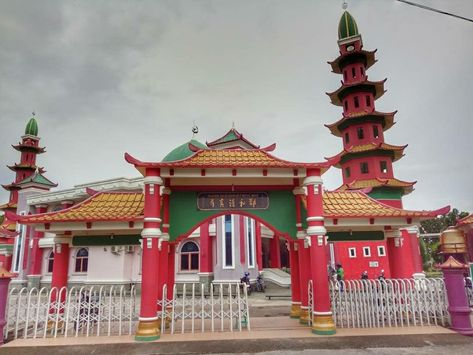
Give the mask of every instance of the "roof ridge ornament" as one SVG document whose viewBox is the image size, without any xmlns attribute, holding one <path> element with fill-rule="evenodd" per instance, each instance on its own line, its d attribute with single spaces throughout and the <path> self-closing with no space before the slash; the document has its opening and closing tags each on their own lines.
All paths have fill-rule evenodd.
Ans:
<svg viewBox="0 0 473 355">
<path fill-rule="evenodd" d="M 348 4 L 347 1 L 343 1 L 342 5 L 342 9 L 345 10 L 348 8 Z"/>
<path fill-rule="evenodd" d="M 195 121 L 193 121 L 192 132 L 193 133 L 192 138 L 196 138 L 194 137 L 198 134 L 199 130 L 198 126 L 195 123 Z"/>
</svg>

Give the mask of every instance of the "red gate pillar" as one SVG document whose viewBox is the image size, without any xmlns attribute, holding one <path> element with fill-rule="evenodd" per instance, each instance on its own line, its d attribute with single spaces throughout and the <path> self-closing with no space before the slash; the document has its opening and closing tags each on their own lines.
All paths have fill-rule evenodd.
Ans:
<svg viewBox="0 0 473 355">
<path fill-rule="evenodd" d="M 275 233 L 272 239 L 271 238 L 270 247 L 270 267 L 273 268 L 281 268 L 280 246 L 279 240 L 279 236 Z"/>
<path fill-rule="evenodd" d="M 411 278 L 415 272 L 414 262 L 412 254 L 411 241 L 410 237 L 406 230 L 399 231 L 397 230 L 385 231 L 386 238 L 391 278 Z"/>
<path fill-rule="evenodd" d="M 144 206 L 144 223 L 142 233 L 142 275 L 140 311 L 138 327 L 134 340 L 143 341 L 150 341 L 159 339 L 160 333 L 156 307 L 158 288 L 156 273 L 160 274 L 159 277 L 164 277 L 162 268 L 159 268 L 159 245 L 165 237 L 162 235 L 161 228 L 160 188 L 163 182 L 160 176 L 160 170 L 157 168 L 147 168 L 144 180 L 144 193 L 145 197 Z"/>
<path fill-rule="evenodd" d="M 326 254 L 327 243 L 326 230 L 324 226 L 323 207 L 323 199 L 322 180 L 320 177 L 320 171 L 315 169 L 307 169 L 307 176 L 304 180 L 304 184 L 307 189 L 307 233 L 310 237 L 310 262 L 314 291 L 314 303 L 312 329 L 312 333 L 323 335 L 330 335 L 335 334 L 336 330 L 332 317 L 329 293 L 329 281 L 327 269 L 327 252 Z"/>
<path fill-rule="evenodd" d="M 301 301 L 299 322 L 302 324 L 308 324 L 309 320 L 308 307 L 308 282 L 311 277 L 310 260 L 310 250 L 305 245 L 304 236 L 303 239 L 298 240 L 299 264 L 300 290 L 300 296 Z"/>
<path fill-rule="evenodd" d="M 200 283 L 204 284 L 206 289 L 210 291 L 210 287 L 213 280 L 213 251 L 212 240 L 209 232 L 210 222 L 208 221 L 203 223 L 200 227 L 200 234 L 199 273 L 199 277 Z"/>
<path fill-rule="evenodd" d="M 261 223 L 257 221 L 255 223 L 255 228 L 256 246 L 256 250 L 257 266 L 260 273 L 263 269 L 263 259 L 262 246 L 261 227 Z"/>
<path fill-rule="evenodd" d="M 27 276 L 29 284 L 33 287 L 39 287 L 40 280 L 41 276 L 41 270 L 43 253 L 43 249 L 39 247 L 39 240 L 44 237 L 44 232 L 35 231 L 32 242 L 31 255 L 31 262 L 29 271 Z M 35 213 L 38 214 L 47 212 L 47 205 L 35 205 Z"/>
<path fill-rule="evenodd" d="M 300 318 L 301 302 L 300 277 L 299 274 L 299 264 L 298 245 L 296 241 L 289 242 L 290 254 L 291 290 L 292 302 L 291 307 L 290 318 Z"/>
<path fill-rule="evenodd" d="M 51 287 L 52 292 L 51 299 L 52 304 L 57 301 L 64 302 L 66 297 L 67 291 L 64 287 L 67 287 L 70 251 L 69 244 L 70 238 L 66 236 L 56 236 L 54 239 L 54 257 Z M 54 307 L 54 306 L 49 309 L 50 314 L 58 311 L 61 313 L 65 312 L 63 307 Z M 47 326 L 49 330 L 52 326 L 53 321 L 49 320 Z"/>
</svg>

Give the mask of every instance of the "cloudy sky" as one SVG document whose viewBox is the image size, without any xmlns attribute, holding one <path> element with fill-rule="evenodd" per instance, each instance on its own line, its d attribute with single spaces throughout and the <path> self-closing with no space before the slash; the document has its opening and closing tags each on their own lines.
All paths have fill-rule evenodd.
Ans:
<svg viewBox="0 0 473 355">
<path fill-rule="evenodd" d="M 39 157 L 39 164 L 46 167 L 48 177 L 65 188 L 81 183 L 122 176 L 137 177 L 137 172 L 123 160 L 123 153 L 128 152 L 142 160 L 160 160 L 172 148 L 190 139 L 193 120 L 199 127 L 198 139 L 204 142 L 220 137 L 235 123 L 236 128 L 257 144 L 266 145 L 277 142 L 276 156 L 299 161 L 320 161 L 339 152 L 343 143 L 322 125 L 340 119 L 341 109 L 330 104 L 325 92 L 334 91 L 340 84 L 341 77 L 332 73 L 327 62 L 337 56 L 337 26 L 342 10 L 339 0 L 139 1 L 20 1 L 0 0 L 0 167 L 15 162 L 20 157 L 9 145 L 18 141 L 33 110 L 37 113 L 41 139 L 48 152 Z M 402 180 L 417 181 L 416 190 L 404 199 L 406 208 L 433 209 L 448 204 L 473 213 L 473 136 L 472 93 L 473 23 L 412 7 L 393 0 L 350 0 L 348 9 L 356 18 L 366 49 L 377 49 L 378 63 L 367 72 L 371 80 L 387 79 L 387 93 L 375 103 L 380 111 L 398 110 L 395 126 L 386 133 L 386 142 L 393 144 L 409 144 L 405 157 L 395 164 L 395 175 Z M 420 3 L 473 18 L 473 2 L 469 0 L 416 0 Z M 341 170 L 333 169 L 324 175 L 326 188 L 337 188 L 341 183 Z M 0 182 L 11 182 L 14 174 L 5 167 L 0 169 Z M 0 198 L 6 201 L 8 194 L 2 190 Z"/>
</svg>

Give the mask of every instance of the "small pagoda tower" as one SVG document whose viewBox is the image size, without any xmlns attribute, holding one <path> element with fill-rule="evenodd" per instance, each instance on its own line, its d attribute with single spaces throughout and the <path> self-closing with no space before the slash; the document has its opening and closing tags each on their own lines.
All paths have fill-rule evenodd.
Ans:
<svg viewBox="0 0 473 355">
<path fill-rule="evenodd" d="M 6 185 L 2 185 L 3 188 L 10 192 L 9 201 L 0 206 L 0 211 L 9 211 L 14 213 L 18 213 L 19 197 L 19 190 L 26 189 L 32 187 L 36 189 L 47 191 L 58 185 L 43 176 L 44 169 L 36 165 L 36 156 L 45 152 L 45 148 L 39 146 L 38 127 L 36 119 L 34 115 L 28 122 L 25 129 L 25 134 L 21 137 L 21 141 L 16 145 L 12 145 L 13 148 L 21 153 L 20 158 L 20 162 L 7 167 L 15 172 L 15 180 L 11 183 Z M 5 217 L 0 227 L 0 261 L 9 269 L 11 262 L 14 240 L 18 235 L 16 223 Z"/>
<path fill-rule="evenodd" d="M 341 119 L 334 123 L 326 125 L 335 136 L 343 138 L 343 151 L 331 158 L 326 158 L 335 166 L 342 169 L 343 184 L 338 190 L 345 190 L 368 189 L 370 196 L 396 207 L 402 207 L 402 196 L 412 192 L 415 182 L 407 182 L 399 180 L 394 176 L 393 163 L 401 158 L 407 145 L 398 146 L 385 143 L 384 132 L 393 126 L 395 112 L 386 113 L 377 111 L 375 107 L 375 101 L 385 93 L 384 86 L 386 79 L 379 81 L 369 81 L 367 71 L 376 61 L 375 56 L 375 51 L 367 51 L 363 49 L 362 37 L 358 30 L 355 20 L 346 10 L 342 15 L 339 25 L 338 32 L 340 55 L 330 63 L 333 72 L 343 76 L 340 88 L 331 93 L 327 93 L 333 104 L 343 108 L 343 113 Z"/>
</svg>

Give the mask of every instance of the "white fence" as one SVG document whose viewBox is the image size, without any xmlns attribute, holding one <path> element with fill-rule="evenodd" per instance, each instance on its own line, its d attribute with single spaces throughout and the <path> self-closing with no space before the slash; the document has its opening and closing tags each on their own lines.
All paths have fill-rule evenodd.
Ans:
<svg viewBox="0 0 473 355">
<path fill-rule="evenodd" d="M 218 331 L 234 331 L 251 330 L 247 291 L 246 284 L 237 283 L 213 284 L 210 288 L 209 292 L 205 292 L 205 285 L 197 283 L 173 285 L 172 299 L 167 299 L 167 286 L 163 286 L 163 299 L 158 301 L 158 307 L 163 310 L 158 313 L 161 320 L 161 333 L 164 334 L 167 332 L 171 334 L 191 332 L 192 333 L 209 331 L 213 332 Z"/>
<path fill-rule="evenodd" d="M 447 302 L 444 279 L 429 279 L 400 279 L 332 281 L 330 285 L 330 292 L 333 316 L 337 327 L 344 328 L 390 327 L 395 327 L 435 325 L 447 325 L 449 318 L 447 308 Z"/>
<path fill-rule="evenodd" d="M 90 336 L 132 334 L 137 317 L 136 296 L 135 287 L 117 286 L 108 286 L 93 287 L 73 287 L 69 289 L 65 287 L 60 289 L 14 288 L 10 290 L 7 302 L 7 322 L 4 332 L 4 338 L 41 338 L 62 336 L 67 337 L 83 335 Z"/>
</svg>

